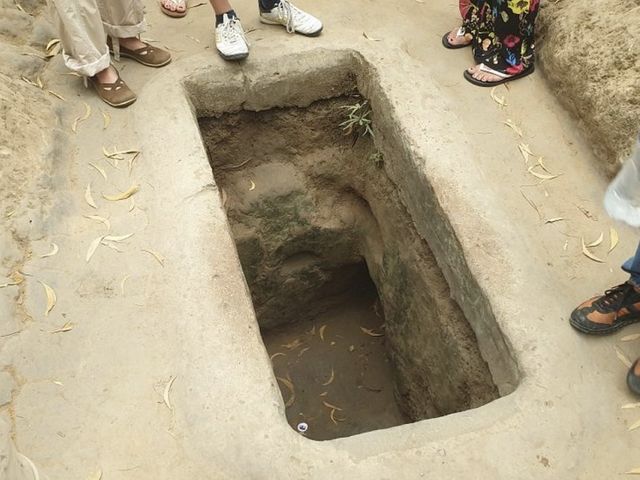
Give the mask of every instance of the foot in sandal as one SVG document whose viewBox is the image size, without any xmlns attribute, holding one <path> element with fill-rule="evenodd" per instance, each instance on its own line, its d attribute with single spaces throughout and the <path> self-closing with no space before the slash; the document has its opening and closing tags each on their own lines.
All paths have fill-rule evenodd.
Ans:
<svg viewBox="0 0 640 480">
<path fill-rule="evenodd" d="M 115 49 L 110 37 L 107 42 L 110 49 L 114 54 L 118 54 L 123 57 L 130 58 L 146 66 L 155 67 L 161 67 L 166 65 L 171 62 L 171 56 L 169 52 L 165 50 L 156 47 L 135 37 L 123 38 L 118 39 L 118 50 Z"/>
<path fill-rule="evenodd" d="M 442 39 L 442 42 L 445 48 L 452 49 L 458 49 L 466 47 L 471 45 L 472 41 L 472 35 L 465 32 L 464 27 L 459 27 L 444 35 Z"/>
<path fill-rule="evenodd" d="M 135 94 L 120 77 L 119 73 L 113 66 L 109 66 L 108 68 L 99 72 L 94 76 L 89 78 L 89 82 L 93 85 L 98 95 L 104 102 L 113 107 L 119 108 L 128 106 L 135 102 L 137 98 Z"/>
<path fill-rule="evenodd" d="M 187 8 L 185 0 L 161 0 L 160 5 L 162 12 L 169 16 L 176 18 L 181 18 L 187 15 Z"/>
<path fill-rule="evenodd" d="M 470 68 L 463 73 L 466 80 L 475 85 L 486 87 L 490 87 L 501 84 L 521 78 L 533 73 L 534 69 L 534 64 L 525 69 L 517 69 L 513 66 L 513 72 L 508 69 L 505 72 L 488 67 L 483 62 Z"/>
</svg>

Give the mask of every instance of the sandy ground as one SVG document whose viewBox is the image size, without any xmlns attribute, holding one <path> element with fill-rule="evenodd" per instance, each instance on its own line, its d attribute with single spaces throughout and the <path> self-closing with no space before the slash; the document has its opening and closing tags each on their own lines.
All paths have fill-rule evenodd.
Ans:
<svg viewBox="0 0 640 480">
<path fill-rule="evenodd" d="M 350 478 L 439 478 L 452 468 L 454 477 L 471 472 L 470 478 L 611 478 L 640 464 L 627 454 L 640 446 L 636 432 L 626 431 L 639 414 L 619 407 L 633 401 L 624 384 L 625 368 L 615 354 L 614 345 L 630 359 L 640 354 L 637 344 L 620 342 L 621 337 L 638 331 L 632 328 L 615 338 L 593 340 L 575 336 L 565 321 L 572 307 L 587 296 L 624 279 L 617 266 L 635 248 L 636 234 L 617 225 L 621 243 L 607 255 L 608 239 L 593 251 L 606 260 L 600 265 L 580 254 L 580 236 L 592 241 L 613 226 L 600 207 L 605 184 L 586 144 L 539 74 L 498 91 L 509 104 L 501 109 L 486 91 L 468 86 L 461 73 L 471 62 L 467 51 L 443 51 L 439 37 L 457 24 L 455 2 L 421 3 L 412 0 L 390 3 L 349 0 L 337 6 L 327 2 L 312 6 L 328 27 L 318 40 L 287 36 L 283 31 L 258 24 L 254 2 L 243 0 L 235 3 L 253 47 L 248 66 L 255 60 L 312 48 L 368 44 L 396 77 L 407 71 L 424 73 L 425 84 L 415 83 L 420 92 L 405 91 L 404 115 L 411 118 L 411 102 L 423 103 L 428 88 L 446 101 L 449 128 L 473 156 L 451 159 L 451 177 L 478 187 L 466 195 L 499 199 L 481 217 L 458 217 L 457 224 L 500 220 L 502 239 L 493 243 L 469 236 L 483 256 L 479 263 L 501 259 L 506 249 L 523 261 L 511 266 L 519 291 L 541 300 L 535 315 L 524 309 L 510 320 L 523 337 L 512 340 L 527 363 L 521 365 L 528 385 L 547 397 L 538 407 L 567 421 L 562 426 L 543 416 L 519 427 L 519 438 L 530 440 L 529 449 L 512 454 L 513 463 L 494 461 L 506 446 L 483 436 L 482 448 L 471 432 L 467 449 L 459 449 L 447 433 L 436 448 L 413 444 L 415 429 L 400 430 L 402 441 L 378 455 L 369 454 L 364 444 L 342 444 L 349 454 L 335 452 L 336 467 L 312 468 L 300 452 L 325 455 L 327 446 L 302 447 L 287 453 L 258 449 L 250 442 L 239 446 L 233 442 L 255 424 L 228 407 L 210 417 L 193 412 L 187 422 L 203 432 L 207 425 L 238 421 L 237 430 L 224 428 L 197 447 L 183 440 L 162 397 L 185 353 L 172 340 L 188 326 L 177 307 L 167 307 L 163 302 L 178 279 L 170 278 L 171 262 L 189 264 L 189 256 L 177 248 L 184 240 L 161 219 L 165 208 L 162 189 L 182 182 L 154 177 L 156 166 L 141 155 L 129 175 L 127 161 L 114 170 L 102 157 L 101 147 L 136 148 L 147 140 L 139 135 L 151 98 L 121 112 L 106 108 L 74 76 L 67 76 L 59 55 L 48 63 L 20 54 L 41 52 L 42 42 L 18 36 L 2 44 L 2 103 L 0 213 L 5 226 L 0 237 L 1 283 L 19 283 L 0 288 L 0 416 L 7 424 L 15 444 L 51 479 L 86 478 L 100 468 L 108 479 L 187 478 L 276 478 L 268 471 L 291 472 L 278 478 L 348 478 L 335 473 L 347 463 Z M 236 74 L 243 66 L 226 65 L 214 54 L 209 6 L 196 6 L 183 21 L 161 16 L 153 2 L 148 2 L 150 29 L 146 37 L 170 48 L 176 61 L 167 69 L 175 78 L 195 61 Z M 221 392 L 266 370 L 236 361 L 210 366 L 208 382 Z M 82 215 L 108 216 L 114 235 L 137 234 L 122 254 L 101 246 L 88 265 L 84 258 L 92 241 L 105 233 L 104 226 Z M 517 147 L 523 141 L 560 177 L 537 187 L 537 178 L 528 173 Z M 157 72 L 127 61 L 120 66 L 124 79 L 143 96 Z M 126 190 L 136 177 L 143 187 L 132 210 L 129 202 L 109 204 L 100 195 Z M 222 284 L 210 275 L 220 297 L 230 302 L 245 292 L 242 280 L 233 276 Z M 514 284 L 487 271 L 480 281 L 504 288 L 503 302 L 519 305 L 523 297 L 512 296 Z M 243 394 L 261 396 L 272 403 L 277 386 L 258 382 L 237 388 Z M 31 27 L 33 21 L 13 12 L 14 20 L 2 16 L 4 33 Z M 177 403 L 198 394 L 199 385 L 181 385 L 178 378 L 173 390 Z M 57 294 L 56 306 L 47 316 L 45 292 L 39 281 L 51 286 Z M 85 189 L 90 182 L 100 210 L 85 205 Z M 84 101 L 91 107 L 91 116 L 72 133 L 71 124 L 85 112 Z M 237 260 L 215 257 L 219 270 L 237 268 Z M 248 348 L 241 346 L 220 347 L 220 359 Z M 169 258 L 167 269 L 143 249 L 157 251 Z M 522 126 L 524 140 L 502 123 L 508 119 Z M 44 91 L 19 79 L 22 74 L 36 83 L 40 68 Z M 204 462 L 205 446 L 225 453 Z M 454 431 L 463 431 L 464 416 L 453 416 Z M 168 133 L 176 128 L 169 114 L 161 119 Z M 501 439 L 507 428 L 488 428 L 489 434 Z M 153 102 L 166 103 L 163 90 L 155 89 Z M 54 242 L 60 247 L 58 255 L 43 258 Z M 211 242 L 231 248 L 223 233 Z M 263 417 L 265 424 L 281 416 L 275 405 L 274 413 Z M 22 2 L 26 11 L 37 11 L 37 2 Z M 106 182 L 89 161 L 109 173 Z M 110 124 L 105 130 L 101 111 L 109 112 Z M 236 407 L 247 400 L 220 398 Z M 259 443 L 264 432 L 254 428 L 252 438 Z M 369 436 L 371 445 L 384 445 L 380 437 Z M 576 412 L 576 397 L 589 405 Z M 433 424 L 434 432 L 449 428 L 441 422 Z M 473 179 L 462 168 L 462 160 L 469 164 Z M 544 220 L 559 217 L 566 219 L 549 225 Z M 16 7 L 7 0 L 1 5 L 8 10 Z M 45 90 L 64 96 L 64 102 Z"/>
</svg>

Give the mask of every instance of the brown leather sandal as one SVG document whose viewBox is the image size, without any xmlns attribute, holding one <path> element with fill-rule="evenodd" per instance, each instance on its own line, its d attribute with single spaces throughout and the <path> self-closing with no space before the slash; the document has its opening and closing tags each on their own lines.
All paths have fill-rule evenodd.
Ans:
<svg viewBox="0 0 640 480">
<path fill-rule="evenodd" d="M 100 83 L 96 76 L 87 78 L 88 80 L 94 87 L 98 95 L 104 102 L 113 107 L 120 108 L 128 106 L 135 102 L 137 98 L 135 94 L 120 77 L 119 72 L 113 66 L 117 76 L 117 80 L 112 83 Z"/>
<path fill-rule="evenodd" d="M 108 38 L 107 43 L 109 48 L 118 61 L 120 56 L 132 59 L 146 66 L 158 68 L 166 65 L 171 62 L 171 56 L 168 51 L 155 47 L 146 42 L 142 42 L 145 46 L 135 50 L 128 49 L 122 45 L 116 39 L 113 42 L 111 38 Z"/>
</svg>

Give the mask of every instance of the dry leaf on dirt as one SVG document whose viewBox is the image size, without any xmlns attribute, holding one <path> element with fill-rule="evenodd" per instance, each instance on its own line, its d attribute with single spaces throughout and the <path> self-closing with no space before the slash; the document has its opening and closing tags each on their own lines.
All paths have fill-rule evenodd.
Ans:
<svg viewBox="0 0 640 480">
<path fill-rule="evenodd" d="M 323 405 L 328 408 L 331 409 L 335 410 L 342 411 L 342 408 L 336 406 L 326 401 L 322 401 Z"/>
<path fill-rule="evenodd" d="M 289 350 L 292 350 L 298 347 L 303 344 L 302 343 L 301 340 L 296 338 L 296 339 L 291 342 L 290 343 L 281 345 L 283 347 Z"/>
<path fill-rule="evenodd" d="M 104 240 L 108 242 L 122 242 L 128 239 L 134 235 L 134 232 L 129 234 L 117 236 L 110 235 L 104 237 Z"/>
<path fill-rule="evenodd" d="M 382 333 L 375 332 L 374 330 L 365 328 L 364 327 L 360 327 L 360 328 L 364 333 L 373 337 L 380 337 L 385 335 Z"/>
<path fill-rule="evenodd" d="M 346 420 L 345 418 L 340 418 L 335 416 L 336 409 L 332 409 L 330 413 L 330 419 L 331 419 L 333 423 L 337 425 L 337 422 L 342 422 Z"/>
<path fill-rule="evenodd" d="M 92 257 L 95 253 L 98 247 L 102 241 L 105 237 L 106 236 L 101 236 L 96 238 L 91 242 L 91 243 L 87 251 L 86 256 L 86 262 L 88 263 Z"/>
<path fill-rule="evenodd" d="M 128 210 L 128 212 L 132 212 L 136 206 L 134 197 L 130 199 L 130 204 Z"/>
<path fill-rule="evenodd" d="M 632 363 L 628 358 L 618 347 L 614 347 L 615 349 L 616 355 L 619 360 L 628 368 L 632 367 Z"/>
<path fill-rule="evenodd" d="M 588 247 L 596 247 L 598 246 L 602 243 L 604 238 L 604 234 L 601 232 L 598 238 L 592 242 L 586 245 Z"/>
<path fill-rule="evenodd" d="M 50 286 L 43 282 L 39 281 L 44 288 L 47 300 L 47 304 L 45 312 L 45 316 L 48 316 L 49 313 L 54 307 L 56 305 L 57 299 L 55 292 Z"/>
<path fill-rule="evenodd" d="M 626 472 L 624 472 L 628 475 L 640 475 L 640 467 L 636 468 L 635 468 Z"/>
<path fill-rule="evenodd" d="M 532 165 L 534 166 L 531 166 L 527 169 L 528 173 L 529 173 L 535 177 L 542 180 L 551 180 L 556 178 L 560 176 L 559 174 L 555 174 L 541 173 L 537 172 L 534 170 L 537 165 Z"/>
<path fill-rule="evenodd" d="M 92 207 L 92 208 L 97 209 L 97 207 L 93 198 L 91 190 L 91 184 L 88 184 L 86 188 L 84 197 L 87 204 Z"/>
<path fill-rule="evenodd" d="M 83 115 L 80 116 L 75 119 L 72 125 L 71 130 L 75 133 L 77 132 L 77 128 L 79 123 L 88 119 L 91 114 L 91 107 L 85 102 L 83 102 L 84 108 L 85 106 L 85 111 Z"/>
<path fill-rule="evenodd" d="M 125 291 L 125 284 L 128 279 L 132 275 L 128 274 L 121 280 L 120 285 L 121 295 L 123 295 L 124 297 Z"/>
<path fill-rule="evenodd" d="M 87 480 L 101 480 L 103 476 L 103 473 L 101 469 L 99 469 L 97 470 L 89 476 Z"/>
<path fill-rule="evenodd" d="M 548 219 L 545 222 L 545 224 L 549 224 L 554 223 L 566 220 L 562 217 L 556 217 Z"/>
<path fill-rule="evenodd" d="M 310 349 L 310 347 L 306 347 L 302 349 L 301 349 L 299 353 L 298 352 L 298 357 L 301 357 L 304 353 Z"/>
<path fill-rule="evenodd" d="M 619 241 L 619 239 L 617 231 L 612 227 L 610 229 L 610 247 L 608 251 L 609 252 L 610 252 L 618 245 Z"/>
<path fill-rule="evenodd" d="M 108 232 L 112 228 L 108 219 L 101 216 L 95 215 L 84 215 L 84 217 L 101 223 L 104 224 Z"/>
<path fill-rule="evenodd" d="M 99 166 L 91 162 L 89 162 L 88 165 L 94 168 L 104 179 L 105 180 L 107 180 L 107 175 L 104 169 L 103 169 Z"/>
<path fill-rule="evenodd" d="M 57 98 L 63 101 L 66 101 L 66 99 L 61 95 L 56 92 L 51 90 L 47 90 L 48 93 Z"/>
<path fill-rule="evenodd" d="M 322 325 L 319 329 L 319 335 L 321 340 L 324 341 L 324 332 L 327 326 L 326 324 L 324 325 Z"/>
<path fill-rule="evenodd" d="M 103 118 L 103 130 L 106 130 L 109 126 L 111 122 L 111 117 L 109 113 L 102 110 L 101 111 Z"/>
<path fill-rule="evenodd" d="M 621 406 L 621 409 L 632 409 L 640 407 L 640 402 L 634 402 L 636 403 L 632 403 L 626 404 Z"/>
<path fill-rule="evenodd" d="M 40 258 L 45 258 L 53 256 L 57 254 L 59 250 L 58 244 L 52 243 L 52 250 L 48 253 L 41 255 L 40 254 Z"/>
<path fill-rule="evenodd" d="M 630 426 L 629 425 L 628 431 L 632 431 L 640 427 L 640 420 L 638 420 Z"/>
<path fill-rule="evenodd" d="M 332 367 L 330 377 L 328 381 L 322 384 L 323 386 L 327 386 L 331 384 L 334 381 L 335 375 L 334 369 Z"/>
<path fill-rule="evenodd" d="M 370 36 L 365 32 L 362 33 L 363 37 L 367 39 L 372 41 L 377 42 L 381 41 L 381 40 Z"/>
<path fill-rule="evenodd" d="M 523 136 L 523 132 L 521 128 L 517 125 L 510 119 L 508 119 L 504 122 L 503 122 L 506 126 L 510 127 L 517 135 L 521 137 Z"/>
<path fill-rule="evenodd" d="M 270 360 L 274 361 L 273 360 L 273 359 L 278 357 L 279 356 L 287 356 L 283 353 L 281 352 L 277 352 L 270 356 Z"/>
<path fill-rule="evenodd" d="M 138 192 L 140 189 L 139 185 L 132 185 L 129 189 L 124 192 L 118 194 L 110 195 L 105 195 L 103 192 L 103 198 L 109 201 L 119 201 L 127 199 Z"/>
<path fill-rule="evenodd" d="M 140 152 L 136 152 L 129 158 L 128 163 L 128 173 L 130 177 L 132 172 L 134 162 L 138 157 L 140 154 Z"/>
<path fill-rule="evenodd" d="M 518 148 L 526 164 L 529 160 L 529 156 L 533 156 L 533 154 L 530 149 L 528 145 L 523 143 L 518 144 Z"/>
<path fill-rule="evenodd" d="M 496 94 L 496 88 L 498 87 L 493 87 L 491 90 L 490 94 L 492 99 L 502 108 L 506 107 L 507 105 L 507 101 L 506 103 L 505 97 L 501 97 Z"/>
<path fill-rule="evenodd" d="M 628 335 L 621 338 L 620 341 L 624 342 L 633 341 L 640 339 L 640 334 L 630 334 L 632 335 Z"/>
<path fill-rule="evenodd" d="M 173 410 L 173 407 L 170 401 L 170 391 L 173 384 L 176 378 L 175 376 L 171 376 L 165 387 L 163 394 L 163 399 L 166 406 L 171 410 Z"/>
<path fill-rule="evenodd" d="M 49 41 L 45 49 L 45 58 L 51 58 L 57 55 L 61 50 L 61 40 L 56 38 Z"/>
<path fill-rule="evenodd" d="M 152 255 L 161 266 L 164 267 L 165 258 L 163 256 L 156 252 L 152 250 L 145 249 L 141 249 L 142 251 Z"/>
<path fill-rule="evenodd" d="M 276 377 L 276 379 L 282 383 L 284 385 L 290 390 L 290 397 L 285 403 L 285 407 L 289 407 L 294 404 L 295 398 L 295 391 L 293 383 L 288 379 L 286 378 L 280 377 Z"/>
<path fill-rule="evenodd" d="M 543 218 L 541 213 L 539 209 L 535 203 L 526 196 L 522 190 L 520 190 L 520 192 L 522 196 L 527 202 L 537 213 L 540 219 L 542 219 Z"/>
<path fill-rule="evenodd" d="M 71 321 L 67 322 L 61 327 L 57 329 L 50 332 L 51 334 L 67 332 L 73 329 L 74 327 L 74 325 Z"/>
<path fill-rule="evenodd" d="M 600 263 L 605 263 L 604 260 L 603 260 L 596 256 L 588 250 L 587 246 L 585 245 L 584 238 L 581 238 L 582 246 L 582 252 L 585 256 L 594 261 Z"/>
<path fill-rule="evenodd" d="M 250 181 L 250 186 L 249 191 L 251 191 L 255 190 L 256 186 L 255 182 L 251 180 Z"/>
</svg>

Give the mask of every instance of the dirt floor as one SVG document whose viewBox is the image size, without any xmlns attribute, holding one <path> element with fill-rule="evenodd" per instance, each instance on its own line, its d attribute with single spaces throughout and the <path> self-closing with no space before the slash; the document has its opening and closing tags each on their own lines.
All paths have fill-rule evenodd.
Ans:
<svg viewBox="0 0 640 480">
<path fill-rule="evenodd" d="M 227 65 L 214 54 L 211 9 L 197 1 L 183 21 L 162 16 L 154 1 L 146 1 L 150 27 L 145 38 L 171 50 L 175 61 L 164 70 L 150 70 L 125 59 L 117 66 L 141 99 L 124 112 L 107 108 L 64 68 L 59 52 L 45 60 L 47 42 L 57 37 L 46 18 L 43 0 L 0 0 L 0 379 L 0 480 L 85 478 L 111 480 L 365 478 L 369 479 L 462 478 L 611 479 L 640 465 L 630 453 L 640 448 L 636 432 L 637 404 L 624 387 L 626 364 L 640 353 L 633 329 L 608 339 L 585 339 L 571 331 L 565 319 L 577 302 L 624 279 L 617 266 L 636 248 L 637 233 L 609 221 L 600 207 L 605 184 L 601 164 L 612 165 L 630 143 L 637 120 L 634 77 L 607 62 L 588 67 L 589 76 L 567 65 L 580 54 L 561 55 L 542 45 L 543 72 L 492 93 L 468 86 L 461 75 L 471 62 L 469 51 L 444 51 L 440 36 L 458 24 L 456 2 L 368 2 L 348 0 L 342 4 L 298 2 L 325 20 L 324 34 L 316 40 L 293 36 L 258 23 L 253 0 L 234 1 L 253 47 L 248 61 L 240 65 Z M 398 162 L 384 167 L 396 174 L 406 168 L 418 188 L 402 187 L 407 206 L 418 225 L 446 211 L 452 231 L 433 228 L 420 234 L 430 242 L 465 317 L 497 318 L 520 376 L 511 394 L 471 411 L 326 442 L 308 442 L 285 423 L 294 424 L 287 388 L 273 376 L 217 191 L 195 126 L 186 121 L 199 98 L 184 100 L 183 77 L 212 72 L 207 82 L 224 81 L 216 95 L 221 104 L 253 87 L 252 103 L 260 105 L 259 76 L 274 80 L 279 71 L 311 69 L 348 47 L 364 53 L 371 68 L 370 85 L 382 82 L 391 99 L 379 113 L 392 125 L 385 142 L 397 137 Z M 337 390 L 328 402 L 337 406 L 332 423 L 324 404 L 299 409 L 323 414 L 321 427 L 309 420 L 309 438 L 327 438 L 381 426 L 385 423 L 347 410 L 346 391 Z M 617 25 L 627 25 L 633 37 L 637 9 L 603 1 L 597 21 L 588 22 L 589 32 L 600 31 L 604 50 L 618 44 Z M 581 21 L 576 1 L 563 0 L 547 6 L 543 41 L 582 49 L 572 36 L 576 25 L 551 25 L 555 15 Z M 341 332 L 344 314 L 380 328 L 364 302 L 353 311 L 332 310 L 296 334 L 316 328 L 315 347 L 322 324 L 330 347 L 333 333 L 362 339 L 362 331 Z M 283 356 L 273 357 L 276 373 L 299 387 L 309 378 L 325 379 L 320 349 L 297 356 L 290 370 L 277 370 Z M 518 147 L 524 144 L 544 159 L 546 168 L 561 176 L 542 182 L 531 173 Z M 374 380 L 389 381 L 378 339 L 371 337 L 366 345 L 379 363 Z M 591 242 L 603 233 L 607 240 L 592 249 L 604 262 L 594 262 L 582 254 L 581 239 Z M 102 196 L 124 191 L 134 184 L 141 186 L 132 202 L 108 202 Z M 99 245 L 90 261 L 85 258 L 94 241 L 108 233 L 128 239 Z M 482 295 L 469 293 L 458 273 L 472 270 Z M 557 91 L 564 105 L 573 104 L 593 137 L 581 136 L 582 126 L 561 106 Z M 103 150 L 144 149 L 139 156 L 105 157 Z M 348 369 L 345 350 L 339 360 L 352 388 L 359 368 Z M 621 242 L 609 252 L 609 228 L 616 228 Z M 387 398 L 389 424 L 402 422 Z M 483 357 L 490 358 L 497 346 L 483 344 Z M 319 75 L 307 84 L 310 92 L 325 80 Z M 88 184 L 98 208 L 87 205 Z M 317 364 L 305 365 L 301 360 L 318 355 Z M 366 402 L 370 413 L 383 403 Z M 483 295 L 491 300 L 490 312 L 482 302 Z M 335 387 L 343 385 L 335 367 Z M 388 392 L 367 392 L 375 399 Z M 504 122 L 520 126 L 520 135 Z"/>
</svg>

